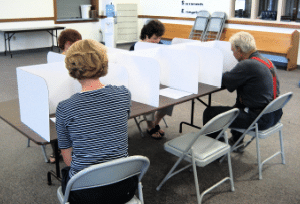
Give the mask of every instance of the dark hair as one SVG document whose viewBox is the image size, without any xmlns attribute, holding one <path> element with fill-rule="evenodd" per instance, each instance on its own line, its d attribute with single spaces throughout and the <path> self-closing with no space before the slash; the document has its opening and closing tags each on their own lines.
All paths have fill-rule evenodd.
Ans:
<svg viewBox="0 0 300 204">
<path fill-rule="evenodd" d="M 82 40 L 82 36 L 81 35 L 77 30 L 71 29 L 66 29 L 60 33 L 58 40 L 59 48 L 62 50 L 66 49 L 65 48 L 65 43 L 68 41 L 72 43 L 73 43 L 79 40 Z"/>
<path fill-rule="evenodd" d="M 150 38 L 155 34 L 157 37 L 161 37 L 164 34 L 165 30 L 165 28 L 163 24 L 158 20 L 152 20 L 143 26 L 143 27 L 141 31 L 140 39 L 142 40 L 146 39 L 146 37 L 147 35 L 149 39 Z"/>
</svg>

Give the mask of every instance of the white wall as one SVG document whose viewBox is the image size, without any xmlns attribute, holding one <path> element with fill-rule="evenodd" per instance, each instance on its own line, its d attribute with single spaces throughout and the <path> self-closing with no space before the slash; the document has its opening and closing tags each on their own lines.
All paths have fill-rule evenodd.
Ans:
<svg viewBox="0 0 300 204">
<path fill-rule="evenodd" d="M 5 19 L 26 18 L 32 18 L 49 17 L 53 17 L 54 13 L 53 0 L 0 0 L 0 19 Z"/>
<path fill-rule="evenodd" d="M 31 49 L 47 47 L 53 46 L 52 45 L 51 35 L 48 32 L 45 31 L 41 32 L 33 32 L 19 33 L 15 34 L 11 41 L 11 51 L 18 50 Z M 101 23 L 99 22 L 91 22 L 87 23 L 81 23 L 63 24 L 59 24 L 59 26 L 63 26 L 69 28 L 75 29 L 79 31 L 84 39 L 93 39 L 99 42 L 101 37 L 99 32 Z M 0 27 L 3 29 L 7 28 L 38 27 L 53 26 L 55 21 L 31 21 L 29 22 L 20 22 L 4 23 L 0 23 Z M 0 33 L 0 52 L 4 52 L 5 50 L 3 33 Z M 57 33 L 59 37 L 59 35 L 62 30 Z M 55 44 L 56 46 L 56 42 L 54 39 Z"/>
<path fill-rule="evenodd" d="M 140 0 L 140 3 L 143 15 L 165 16 L 180 17 L 187 17 L 187 15 L 185 15 L 181 14 L 182 2 L 182 0 Z M 229 13 L 229 10 L 230 0 L 185 0 L 185 2 L 190 2 L 203 3 L 203 8 L 211 13 L 215 11 L 222 11 L 228 13 Z"/>
<path fill-rule="evenodd" d="M 10 1 L 4 0 L 0 0 L 0 19 L 12 19 L 33 18 L 37 18 L 54 17 L 54 11 L 53 0 L 16 0 Z M 44 47 L 48 47 L 52 46 L 52 40 L 50 34 L 45 31 L 43 32 L 39 32 L 19 33 L 15 34 L 11 41 L 11 50 L 17 50 L 32 49 Z M 82 23 L 62 24 L 57 24 L 59 26 L 64 26 L 67 28 L 72 28 L 78 30 L 82 35 L 83 39 L 93 39 L 99 41 L 101 40 L 101 36 L 99 32 L 101 25 L 101 21 L 97 22 Z M 10 22 L 0 23 L 0 29 L 11 28 L 36 27 L 52 26 L 56 25 L 52 19 L 48 21 L 34 21 L 14 22 Z M 0 52 L 5 52 L 4 38 L 3 33 L 0 33 Z M 103 4 L 101 0 L 100 0 L 99 4 Z"/>
<path fill-rule="evenodd" d="M 42 0 L 44 1 L 36 0 L 16 0 L 10 1 L 4 0 L 0 0 L 0 19 L 36 18 L 50 17 L 54 17 L 53 4 L 53 0 Z M 181 4 L 182 0 L 99 0 L 99 15 L 105 15 L 105 5 L 111 2 L 114 4 L 123 3 L 134 3 L 138 4 L 138 15 L 162 16 L 183 17 L 189 17 L 180 13 L 182 6 Z M 24 33 L 16 34 L 15 37 L 11 41 L 11 46 L 12 50 L 32 49 L 32 48 L 47 47 L 51 46 L 52 42 L 49 33 L 37 32 L 35 33 Z M 63 24 L 60 25 L 78 30 L 82 35 L 84 39 L 90 38 L 101 42 L 101 35 L 99 31 L 101 29 L 103 33 L 103 39 L 104 37 L 104 25 L 105 20 L 100 20 L 99 22 L 87 23 Z M 222 11 L 228 14 L 230 11 L 231 0 L 185 0 L 185 2 L 199 2 L 203 3 L 203 8 L 211 13 L 215 11 Z M 231 28 L 262 31 L 282 33 L 291 33 L 295 29 L 246 25 L 230 24 L 225 27 Z M 25 22 L 0 23 L 0 28 L 25 27 L 36 27 L 41 26 L 54 25 L 54 21 L 29 21 Z M 163 22 L 168 23 L 193 25 L 194 21 L 174 20 L 159 19 Z M 4 43 L 3 34 L 0 32 L 0 52 L 4 52 Z M 148 19 L 139 19 L 139 32 L 144 24 L 144 22 Z M 299 45 L 298 60 L 298 65 L 300 65 L 300 47 Z"/>
</svg>

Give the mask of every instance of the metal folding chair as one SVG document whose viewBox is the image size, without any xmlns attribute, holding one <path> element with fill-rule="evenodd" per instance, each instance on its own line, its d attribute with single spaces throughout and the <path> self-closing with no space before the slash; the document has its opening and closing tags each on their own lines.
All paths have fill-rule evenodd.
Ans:
<svg viewBox="0 0 300 204">
<path fill-rule="evenodd" d="M 150 162 L 148 158 L 143 156 L 130 156 L 132 157 L 122 158 L 99 164 L 93 165 L 81 171 L 75 175 L 69 180 L 65 191 L 65 195 L 63 195 L 61 185 L 57 191 L 57 196 L 61 204 L 67 204 L 70 192 L 71 191 L 86 189 L 113 184 L 134 176 L 138 175 L 138 181 L 139 179 L 138 188 L 139 199 L 135 196 L 126 204 L 144 204 L 143 198 L 142 185 L 141 180 L 142 178 L 149 168 Z M 116 195 L 119 192 L 115 192 Z M 101 203 L 101 201 L 98 202 Z"/>
<path fill-rule="evenodd" d="M 234 191 L 234 186 L 231 163 L 230 154 L 230 147 L 228 143 L 227 133 L 225 132 L 228 127 L 232 123 L 239 113 L 239 110 L 236 108 L 223 113 L 218 115 L 205 124 L 203 128 L 199 132 L 195 133 L 189 133 L 176 138 L 165 143 L 164 147 L 166 151 L 178 157 L 179 157 L 177 161 L 163 180 L 155 190 L 159 191 L 163 184 L 169 179 L 173 176 L 188 168 L 192 166 L 193 170 L 194 177 L 198 204 L 200 204 L 204 195 L 210 191 L 223 183 L 228 180 L 230 181 L 231 185 L 231 190 Z M 212 162 L 223 156 L 223 155 L 227 155 L 228 159 L 229 177 L 226 177 L 206 190 L 201 194 L 200 193 L 197 174 L 196 166 L 203 167 Z M 190 164 L 176 171 L 175 170 L 182 160 L 187 160 Z M 206 135 L 217 131 L 221 131 L 216 139 L 206 136 Z M 226 144 L 217 140 L 222 136 L 224 136 Z"/>
<path fill-rule="evenodd" d="M 288 102 L 291 98 L 293 94 L 292 92 L 289 92 L 278 97 L 268 104 L 252 123 L 247 129 L 230 128 L 233 130 L 243 133 L 243 134 L 235 144 L 231 147 L 231 151 L 234 151 L 238 149 L 242 152 L 255 138 L 256 140 L 257 157 L 258 163 L 259 179 L 262 179 L 262 168 L 263 164 L 278 155 L 281 154 L 282 163 L 285 164 L 285 159 L 283 141 L 282 131 L 283 125 L 280 121 L 275 125 L 265 130 L 259 130 L 258 127 L 258 120 L 265 114 L 273 112 L 284 107 Z M 260 149 L 260 139 L 265 139 L 277 132 L 279 133 L 280 143 L 280 147 L 281 147 L 280 151 L 277 152 L 268 158 L 261 162 Z M 250 135 L 251 139 L 245 142 L 240 144 L 242 140 L 246 135 Z M 221 163 L 222 161 L 225 158 L 222 158 Z"/>
<path fill-rule="evenodd" d="M 214 12 L 211 16 L 210 20 L 207 27 L 205 34 L 201 40 L 204 41 L 208 41 L 219 40 L 221 36 L 223 29 L 225 25 L 226 17 L 226 13 L 224 12 Z"/>
<path fill-rule="evenodd" d="M 200 10 L 195 20 L 194 25 L 190 33 L 189 38 L 190 39 L 196 40 L 200 40 L 201 41 L 205 33 L 210 17 L 210 15 L 208 11 L 202 10 Z"/>
</svg>

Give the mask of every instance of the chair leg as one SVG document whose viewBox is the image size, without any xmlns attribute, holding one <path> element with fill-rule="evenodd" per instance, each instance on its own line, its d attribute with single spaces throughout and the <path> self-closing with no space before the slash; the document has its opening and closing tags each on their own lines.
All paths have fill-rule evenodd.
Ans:
<svg viewBox="0 0 300 204">
<path fill-rule="evenodd" d="M 142 137 L 144 137 L 144 135 L 140 127 L 140 125 L 136 118 L 134 118 L 134 120 L 139 130 Z"/>
<path fill-rule="evenodd" d="M 198 204 L 201 204 L 202 199 L 202 195 L 201 197 L 199 186 L 197 173 L 195 160 L 194 157 L 194 153 L 192 149 L 191 153 L 192 151 L 192 162 L 193 170 L 195 185 L 197 198 Z"/>
<path fill-rule="evenodd" d="M 178 171 L 173 174 L 173 172 L 176 168 L 180 162 L 181 162 L 184 157 L 185 156 L 183 156 L 179 158 L 176 163 L 175 163 L 171 169 L 159 185 L 156 189 L 158 191 L 159 191 L 164 183 L 170 178 L 174 175 L 187 168 L 182 168 L 182 169 Z M 191 165 L 187 166 L 188 167 Z"/>
<path fill-rule="evenodd" d="M 232 167 L 231 163 L 230 150 L 227 154 L 228 165 L 229 169 L 230 180 L 231 186 L 231 191 L 235 191 L 233 178 Z"/>
<path fill-rule="evenodd" d="M 41 145 L 42 150 L 44 158 L 46 163 L 48 162 L 48 158 L 47 158 L 45 149 L 45 145 Z"/>
<path fill-rule="evenodd" d="M 285 164 L 285 160 L 284 149 L 283 138 L 282 134 L 282 130 L 279 131 L 279 136 L 280 142 L 281 152 L 282 164 Z"/>
<path fill-rule="evenodd" d="M 258 129 L 256 126 L 256 141 L 257 157 L 258 166 L 259 176 L 260 181 L 262 178 L 262 165 L 260 155 L 260 150 L 259 139 L 257 133 Z"/>
<path fill-rule="evenodd" d="M 142 188 L 142 184 L 140 181 L 138 184 L 138 189 L 139 199 L 141 202 L 141 204 L 144 204 L 143 195 L 142 190 L 143 186 Z"/>
</svg>

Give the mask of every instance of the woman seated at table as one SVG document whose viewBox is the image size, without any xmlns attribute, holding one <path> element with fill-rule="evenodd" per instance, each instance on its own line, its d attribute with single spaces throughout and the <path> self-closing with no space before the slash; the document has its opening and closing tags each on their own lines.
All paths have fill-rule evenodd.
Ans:
<svg viewBox="0 0 300 204">
<path fill-rule="evenodd" d="M 60 34 L 58 38 L 58 40 L 59 48 L 63 51 L 62 55 L 63 53 L 65 55 L 70 46 L 77 41 L 82 39 L 82 37 L 80 33 L 76 30 L 72 29 L 64 29 Z M 55 143 L 53 142 L 51 142 L 52 150 L 53 152 L 51 156 L 50 154 L 49 162 L 53 164 L 54 162 L 55 164 L 55 151 L 54 153 L 55 147 Z"/>
<path fill-rule="evenodd" d="M 152 138 L 157 139 L 161 139 L 165 134 L 165 132 L 161 129 L 160 128 L 159 124 L 162 118 L 166 115 L 167 115 L 171 116 L 173 111 L 173 106 L 172 106 L 165 108 L 158 111 L 154 114 L 155 113 L 152 114 L 144 115 L 144 118 L 147 122 L 147 132 Z M 154 43 L 163 44 L 161 41 L 161 37 L 164 33 L 165 32 L 165 28 L 163 24 L 158 20 L 151 20 L 146 24 L 142 27 L 140 38 L 140 42 L 147 42 Z M 136 43 L 135 43 L 130 47 L 130 51 L 133 51 Z"/>
<path fill-rule="evenodd" d="M 161 42 L 161 38 L 165 31 L 165 28 L 163 24 L 158 20 L 152 20 L 150 21 L 144 25 L 141 31 L 140 40 L 140 42 L 148 42 L 153 43 L 164 44 Z M 135 43 L 131 45 L 130 50 L 131 51 L 133 51 L 136 43 Z"/>
<path fill-rule="evenodd" d="M 82 36 L 81 35 L 77 30 L 71 29 L 64 29 L 60 34 L 58 40 L 59 48 L 64 52 L 61 54 L 66 54 L 66 52 L 73 43 L 79 40 L 82 40 Z"/>
<path fill-rule="evenodd" d="M 128 157 L 128 134 L 127 130 L 128 126 L 127 122 L 130 115 L 131 97 L 130 91 L 123 86 L 103 85 L 99 79 L 107 74 L 108 70 L 108 60 L 105 46 L 93 40 L 80 40 L 71 46 L 66 54 L 65 63 L 71 77 L 78 80 L 82 87 L 81 92 L 74 95 L 58 104 L 56 112 L 56 126 L 58 141 L 58 145 L 63 157 L 64 162 L 67 166 L 62 171 L 62 188 L 63 194 L 70 178 L 80 171 L 92 165 L 107 162 L 119 158 Z M 137 187 L 137 177 L 132 177 L 115 184 L 103 187 L 96 187 L 91 189 L 72 191 L 70 195 L 71 202 L 83 200 L 86 203 L 112 203 L 124 203 L 130 200 L 133 196 Z M 112 191 L 116 193 L 107 194 L 107 191 Z"/>
</svg>

